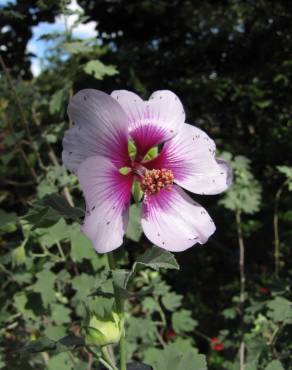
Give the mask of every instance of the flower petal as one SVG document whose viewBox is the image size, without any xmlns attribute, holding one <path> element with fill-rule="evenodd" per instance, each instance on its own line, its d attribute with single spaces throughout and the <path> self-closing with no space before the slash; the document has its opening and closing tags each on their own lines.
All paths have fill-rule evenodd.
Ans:
<svg viewBox="0 0 292 370">
<path fill-rule="evenodd" d="M 68 114 L 71 120 L 75 123 L 74 127 L 68 130 L 65 134 L 63 142 L 63 151 L 62 156 L 64 164 L 67 168 L 75 172 L 82 161 L 90 156 L 99 155 L 105 156 L 110 159 L 119 167 L 125 166 L 128 160 L 128 129 L 127 116 L 119 104 L 110 96 L 100 91 L 92 89 L 86 89 L 78 92 L 70 101 L 68 108 Z"/>
<path fill-rule="evenodd" d="M 128 116 L 129 128 L 130 135 L 137 145 L 138 151 L 141 157 L 143 157 L 151 147 L 155 146 L 162 142 L 167 140 L 176 135 L 180 128 L 185 123 L 185 113 L 182 104 L 176 95 L 170 91 L 167 90 L 157 91 L 153 93 L 148 101 L 143 101 L 138 95 L 126 90 L 119 90 L 111 92 L 112 97 L 116 99 Z"/>
<path fill-rule="evenodd" d="M 96 250 L 101 253 L 108 252 L 117 248 L 122 244 L 128 221 L 128 211 L 130 200 L 133 177 L 121 175 L 113 163 L 108 158 L 97 156 L 86 158 L 78 168 L 77 174 L 86 200 L 87 210 L 82 230 L 85 234 L 92 242 Z"/>
<path fill-rule="evenodd" d="M 144 164 L 148 168 L 166 168 L 172 170 L 177 184 L 192 192 L 200 194 L 217 194 L 222 192 L 230 186 L 232 181 L 232 172 L 230 166 L 222 159 L 216 159 L 215 156 L 216 147 L 214 141 L 210 139 L 206 133 L 199 129 L 186 123 L 177 135 L 166 143 L 158 157 Z"/>
<path fill-rule="evenodd" d="M 175 252 L 182 251 L 192 246 L 197 243 L 204 244 L 215 231 L 215 225 L 207 212 L 204 208 L 194 201 L 181 189 L 175 184 L 170 191 L 165 190 L 161 190 L 158 194 L 150 196 L 144 202 L 142 209 L 142 217 L 141 221 L 143 230 L 146 236 L 156 245 L 162 248 Z"/>
</svg>

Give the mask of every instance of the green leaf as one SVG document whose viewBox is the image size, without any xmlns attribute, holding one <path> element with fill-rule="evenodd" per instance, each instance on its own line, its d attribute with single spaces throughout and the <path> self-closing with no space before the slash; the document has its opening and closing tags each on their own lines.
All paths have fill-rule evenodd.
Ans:
<svg viewBox="0 0 292 370">
<path fill-rule="evenodd" d="M 72 361 L 69 355 L 65 353 L 61 353 L 50 358 L 47 364 L 47 370 L 57 370 L 55 369 L 62 370 L 72 370 Z"/>
<path fill-rule="evenodd" d="M 170 292 L 168 293 L 162 297 L 162 302 L 166 309 L 170 311 L 173 311 L 177 309 L 181 304 L 181 303 L 183 296 L 181 295 L 179 295 L 173 292 Z"/>
<path fill-rule="evenodd" d="M 2 209 L 0 209 L 0 229 L 5 228 L 5 226 L 9 225 L 10 224 L 16 224 L 16 223 L 18 219 L 16 213 L 12 212 L 9 213 L 5 211 Z"/>
<path fill-rule="evenodd" d="M 100 61 L 98 60 L 93 60 L 88 62 L 83 66 L 83 68 L 84 72 L 94 77 L 99 80 L 103 79 L 104 76 L 112 76 L 118 74 L 118 72 L 115 66 L 111 65 L 107 65 L 107 66 Z"/>
<path fill-rule="evenodd" d="M 140 239 L 143 231 L 141 226 L 140 219 L 141 206 L 139 205 L 133 204 L 130 206 L 129 215 L 129 221 L 126 234 L 127 238 L 136 242 L 138 242 Z"/>
<path fill-rule="evenodd" d="M 51 305 L 51 317 L 54 322 L 58 325 L 64 324 L 66 323 L 70 323 L 71 320 L 70 315 L 70 309 L 60 304 L 55 304 Z"/>
<path fill-rule="evenodd" d="M 179 369 L 182 370 L 186 369 L 193 370 L 207 370 L 207 364 L 205 356 L 194 352 L 192 351 L 193 352 L 189 352 L 185 353 L 179 365 Z"/>
<path fill-rule="evenodd" d="M 159 311 L 159 307 L 156 301 L 151 297 L 146 297 L 143 301 L 143 310 L 149 312 L 151 314 L 156 311 Z"/>
<path fill-rule="evenodd" d="M 129 271 L 125 270 L 113 270 L 112 273 L 113 282 L 116 287 L 119 291 L 120 295 L 124 298 L 128 298 L 129 296 L 129 294 L 127 290 L 127 285 L 129 277 L 131 273 Z"/>
<path fill-rule="evenodd" d="M 73 335 L 69 335 L 65 336 L 56 342 L 57 347 L 58 351 L 62 351 L 73 350 L 80 347 L 84 347 L 85 345 L 85 343 L 84 338 L 75 336 Z"/>
<path fill-rule="evenodd" d="M 205 356 L 197 353 L 195 349 L 189 350 L 191 351 L 182 352 L 176 348 L 175 344 L 167 346 L 164 350 L 151 349 L 147 354 L 144 359 L 145 362 L 147 362 L 153 366 L 154 370 L 207 370 L 207 365 Z"/>
<path fill-rule="evenodd" d="M 245 365 L 245 370 L 258 370 L 258 366 L 257 362 L 259 361 L 254 361 L 250 362 L 247 362 Z"/>
<path fill-rule="evenodd" d="M 143 343 L 147 343 L 152 345 L 155 340 L 156 336 L 156 327 L 154 322 L 145 318 L 139 317 L 140 318 L 131 316 L 128 323 L 129 325 L 127 332 L 127 336 L 133 340 L 133 339 L 137 340 L 141 340 Z"/>
<path fill-rule="evenodd" d="M 67 335 L 57 341 L 55 341 L 47 337 L 43 337 L 37 340 L 33 341 L 27 345 L 23 347 L 18 349 L 17 352 L 24 354 L 37 353 L 39 352 L 50 351 L 64 352 L 73 350 L 77 348 L 85 346 L 85 342 L 82 337 L 78 337 L 71 335 Z"/>
<path fill-rule="evenodd" d="M 288 190 L 291 191 L 292 191 L 292 167 L 286 166 L 277 166 L 278 171 L 285 175 L 286 177 L 286 181 L 288 186 Z"/>
<path fill-rule="evenodd" d="M 243 156 L 235 156 L 234 158 L 228 153 L 223 153 L 222 157 L 227 159 L 231 164 L 233 171 L 233 182 L 232 186 L 228 189 L 223 198 L 218 203 L 222 205 L 227 209 L 234 211 L 240 211 L 247 214 L 253 214 L 260 209 L 261 197 L 262 188 L 260 183 L 256 180 L 251 170 L 250 160 Z"/>
<path fill-rule="evenodd" d="M 32 287 L 33 291 L 41 294 L 42 300 L 45 307 L 46 307 L 53 303 L 56 299 L 56 293 L 54 287 L 56 276 L 52 271 L 48 270 L 43 270 L 36 274 L 37 280 L 37 281 Z"/>
<path fill-rule="evenodd" d="M 198 322 L 191 317 L 191 311 L 185 310 L 184 309 L 173 313 L 172 318 L 172 326 L 175 332 L 179 334 L 182 334 L 186 332 L 192 332 L 195 327 L 197 326 Z"/>
<path fill-rule="evenodd" d="M 96 280 L 94 276 L 91 276 L 84 273 L 80 275 L 75 277 L 72 281 L 72 285 L 73 289 L 77 291 L 76 295 L 80 301 L 85 301 L 91 290 L 92 289 L 96 287 Z"/>
<path fill-rule="evenodd" d="M 280 361 L 278 360 L 273 360 L 273 361 L 269 363 L 269 365 L 264 369 L 267 370 L 284 370 L 284 369 Z"/>
<path fill-rule="evenodd" d="M 45 228 L 53 225 L 59 221 L 61 217 L 62 218 L 78 221 L 82 217 L 84 216 L 84 212 L 80 208 L 72 207 L 69 204 L 66 199 L 58 194 L 49 194 L 40 200 L 36 201 L 32 206 L 27 215 L 22 218 L 35 227 L 33 228 L 38 228 L 42 227 Z"/>
<path fill-rule="evenodd" d="M 64 107 L 65 103 L 68 99 L 68 86 L 65 87 L 59 90 L 55 93 L 53 95 L 51 98 L 49 106 L 49 110 L 50 114 L 54 114 L 60 112 L 63 107 Z"/>
<path fill-rule="evenodd" d="M 278 171 L 285 175 L 288 178 L 292 180 L 292 167 L 286 166 L 277 166 Z"/>
<path fill-rule="evenodd" d="M 101 256 L 98 255 L 94 249 L 90 240 L 81 232 L 79 224 L 74 224 L 71 229 L 70 237 L 71 241 L 71 258 L 72 258 L 74 262 L 81 262 L 85 259 L 93 261 L 97 263 L 101 260 Z"/>
<path fill-rule="evenodd" d="M 64 219 L 60 219 L 57 223 L 52 226 L 45 228 L 39 228 L 38 231 L 39 239 L 40 243 L 45 245 L 48 247 L 50 247 L 63 240 L 68 239 L 68 238 L 70 234 L 70 226 L 65 223 Z"/>
<path fill-rule="evenodd" d="M 13 250 L 11 255 L 12 257 L 12 262 L 13 266 L 18 266 L 25 263 L 26 258 L 25 245 L 27 241 L 27 238 L 21 245 Z"/>
<path fill-rule="evenodd" d="M 64 50 L 68 53 L 72 54 L 76 54 L 87 53 L 92 51 L 92 47 L 87 45 L 86 44 L 86 43 L 82 41 L 75 41 L 73 42 L 68 42 L 64 43 L 61 45 Z"/>
<path fill-rule="evenodd" d="M 16 351 L 23 354 L 35 353 L 53 350 L 57 347 L 56 346 L 55 341 L 52 340 L 46 337 L 43 337 L 43 338 L 33 341 L 27 345 L 22 348 L 21 348 Z"/>
<path fill-rule="evenodd" d="M 127 370 L 152 370 L 152 367 L 149 365 L 142 363 L 129 363 L 131 364 L 127 364 Z"/>
<path fill-rule="evenodd" d="M 266 101 L 261 101 L 255 102 L 255 105 L 261 109 L 264 109 L 270 106 L 271 106 L 272 102 L 272 100 L 264 100 Z"/>
<path fill-rule="evenodd" d="M 288 321 L 289 323 L 292 322 L 292 303 L 286 299 L 278 296 L 272 301 L 267 304 L 269 310 L 268 312 L 268 316 L 277 322 L 283 322 Z"/>
<path fill-rule="evenodd" d="M 60 340 L 60 338 L 64 337 L 64 336 L 66 333 L 66 327 L 64 326 L 57 326 L 53 324 L 47 324 L 44 330 L 43 335 L 55 341 Z"/>
<path fill-rule="evenodd" d="M 60 216 L 66 218 L 64 219 L 69 219 L 78 220 L 82 217 L 84 216 L 84 212 L 81 208 L 72 207 L 64 197 L 58 194 L 51 194 L 46 196 L 41 200 L 41 204 L 50 208 L 60 215 Z"/>
<path fill-rule="evenodd" d="M 155 270 L 159 270 L 160 268 L 171 269 L 179 269 L 179 266 L 173 254 L 163 249 L 157 247 L 153 247 L 147 250 L 142 256 L 137 259 L 136 263 L 139 264 L 145 265 Z"/>
</svg>

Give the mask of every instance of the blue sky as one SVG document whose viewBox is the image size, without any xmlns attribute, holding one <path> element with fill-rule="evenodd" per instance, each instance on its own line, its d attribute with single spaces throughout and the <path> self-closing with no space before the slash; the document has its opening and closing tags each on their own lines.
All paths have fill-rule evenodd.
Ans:
<svg viewBox="0 0 292 370">
<path fill-rule="evenodd" d="M 27 46 L 27 50 L 35 55 L 32 59 L 32 66 L 31 68 L 34 75 L 38 75 L 41 69 L 41 61 L 44 57 L 46 51 L 48 47 L 48 41 L 38 40 L 42 35 L 54 32 L 61 32 L 65 30 L 65 19 L 63 15 L 59 15 L 61 16 L 57 16 L 54 23 L 41 22 L 36 26 L 32 28 L 33 35 Z M 95 30 L 96 22 L 89 22 L 85 24 L 78 24 L 75 28 L 74 26 L 73 35 L 78 38 L 86 38 L 97 37 L 98 35 L 97 31 Z M 79 15 L 83 13 L 82 8 L 78 4 L 76 0 L 71 0 L 71 2 L 67 8 L 76 13 L 68 16 L 67 17 L 67 24 L 70 28 L 78 19 Z M 15 0 L 0 0 L 0 7 L 9 3 L 15 3 Z M 3 27 L 0 32 L 5 32 L 5 27 Z"/>
</svg>

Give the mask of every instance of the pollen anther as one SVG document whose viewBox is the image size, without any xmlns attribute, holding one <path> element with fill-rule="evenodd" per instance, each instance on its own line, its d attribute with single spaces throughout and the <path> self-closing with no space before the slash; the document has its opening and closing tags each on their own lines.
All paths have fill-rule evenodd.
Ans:
<svg viewBox="0 0 292 370">
<path fill-rule="evenodd" d="M 141 188 L 143 192 L 147 195 L 152 195 L 157 194 L 160 190 L 164 189 L 169 191 L 174 181 L 174 176 L 171 170 L 166 169 L 162 168 L 164 169 L 158 169 L 146 170 L 143 177 L 141 181 Z"/>
</svg>

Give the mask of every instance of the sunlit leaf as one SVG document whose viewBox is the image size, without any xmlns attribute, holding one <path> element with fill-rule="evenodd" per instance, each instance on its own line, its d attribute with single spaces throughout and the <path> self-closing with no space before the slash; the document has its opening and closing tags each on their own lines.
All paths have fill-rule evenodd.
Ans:
<svg viewBox="0 0 292 370">
<path fill-rule="evenodd" d="M 83 67 L 84 72 L 94 77 L 99 80 L 103 79 L 104 76 L 112 76 L 118 74 L 118 72 L 115 66 L 111 65 L 107 65 L 103 64 L 100 60 L 92 60 L 88 62 L 87 62 Z"/>
</svg>

